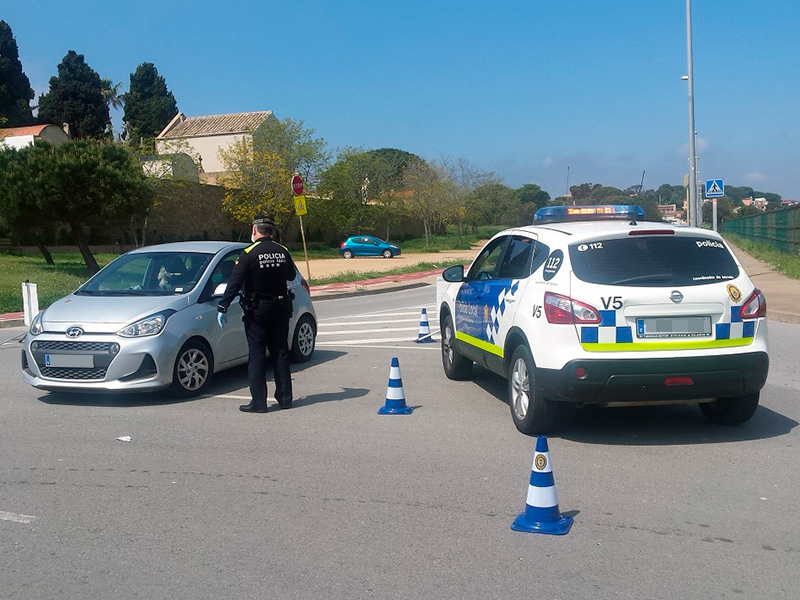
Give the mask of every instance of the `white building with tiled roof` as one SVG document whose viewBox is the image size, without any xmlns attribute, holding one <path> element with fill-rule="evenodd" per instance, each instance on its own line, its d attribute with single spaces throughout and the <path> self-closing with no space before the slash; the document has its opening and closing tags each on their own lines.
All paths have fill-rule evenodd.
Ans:
<svg viewBox="0 0 800 600">
<path fill-rule="evenodd" d="M 44 141 L 54 145 L 58 145 L 70 139 L 69 135 L 64 129 L 67 125 L 62 128 L 52 124 L 26 126 L 0 129 L 0 147 L 8 147 L 19 148 L 30 145 L 33 145 L 36 140 Z"/>
<path fill-rule="evenodd" d="M 208 183 L 216 183 L 217 179 L 225 170 L 219 155 L 220 150 L 228 149 L 233 143 L 244 138 L 251 139 L 254 132 L 266 121 L 275 118 L 271 110 L 254 112 L 194 117 L 187 117 L 180 111 L 155 139 L 155 149 L 157 154 L 187 153 L 199 162 L 200 180 Z"/>
</svg>

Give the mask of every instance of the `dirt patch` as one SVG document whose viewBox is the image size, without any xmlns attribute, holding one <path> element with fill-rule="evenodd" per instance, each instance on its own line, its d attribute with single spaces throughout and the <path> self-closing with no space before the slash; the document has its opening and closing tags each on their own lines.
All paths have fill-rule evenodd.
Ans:
<svg viewBox="0 0 800 600">
<path fill-rule="evenodd" d="M 393 269 L 411 266 L 422 263 L 433 263 L 457 260 L 464 260 L 465 264 L 470 263 L 484 243 L 481 242 L 469 250 L 450 250 L 433 253 L 405 254 L 389 259 L 378 257 L 355 257 L 351 259 L 338 258 L 332 259 L 319 259 L 309 260 L 311 277 L 318 279 L 337 275 L 349 272 L 361 273 L 379 271 L 384 272 Z M 304 277 L 309 278 L 308 268 L 301 252 L 294 254 L 297 266 Z"/>
</svg>

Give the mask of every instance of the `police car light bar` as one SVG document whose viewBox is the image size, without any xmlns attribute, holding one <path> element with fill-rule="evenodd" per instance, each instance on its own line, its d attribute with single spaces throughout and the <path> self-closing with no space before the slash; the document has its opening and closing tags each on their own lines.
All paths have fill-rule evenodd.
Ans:
<svg viewBox="0 0 800 600">
<path fill-rule="evenodd" d="M 549 223 L 583 221 L 617 219 L 644 220 L 644 210 L 637 205 L 596 205 L 592 206 L 556 206 L 541 208 L 535 213 L 533 223 L 535 225 Z"/>
</svg>

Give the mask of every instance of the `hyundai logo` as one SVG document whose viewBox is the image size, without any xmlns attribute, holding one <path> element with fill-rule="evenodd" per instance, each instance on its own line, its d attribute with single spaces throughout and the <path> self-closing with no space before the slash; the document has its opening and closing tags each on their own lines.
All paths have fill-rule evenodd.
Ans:
<svg viewBox="0 0 800 600">
<path fill-rule="evenodd" d="M 670 294 L 670 298 L 673 302 L 674 303 L 680 303 L 683 299 L 684 297 L 682 293 L 677 290 L 675 290 Z"/>
<path fill-rule="evenodd" d="M 84 333 L 83 329 L 79 327 L 71 327 L 66 330 L 66 336 L 72 338 L 76 338 L 80 336 Z"/>
</svg>

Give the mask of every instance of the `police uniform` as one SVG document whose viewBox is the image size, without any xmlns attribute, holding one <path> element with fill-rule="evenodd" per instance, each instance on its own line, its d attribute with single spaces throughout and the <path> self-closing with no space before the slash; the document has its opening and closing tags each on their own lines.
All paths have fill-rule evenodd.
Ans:
<svg viewBox="0 0 800 600">
<path fill-rule="evenodd" d="M 290 408 L 292 401 L 292 387 L 288 343 L 289 323 L 292 313 L 292 300 L 286 282 L 293 280 L 297 272 L 292 258 L 287 249 L 270 238 L 262 237 L 243 250 L 237 260 L 224 294 L 219 303 L 218 310 L 224 313 L 241 289 L 241 303 L 244 314 L 243 319 L 249 352 L 248 375 L 252 402 L 239 408 L 246 412 L 267 412 L 266 358 L 265 352 L 267 348 L 273 360 L 275 384 L 275 397 L 281 408 Z M 272 223 L 268 218 L 260 222 Z"/>
</svg>

